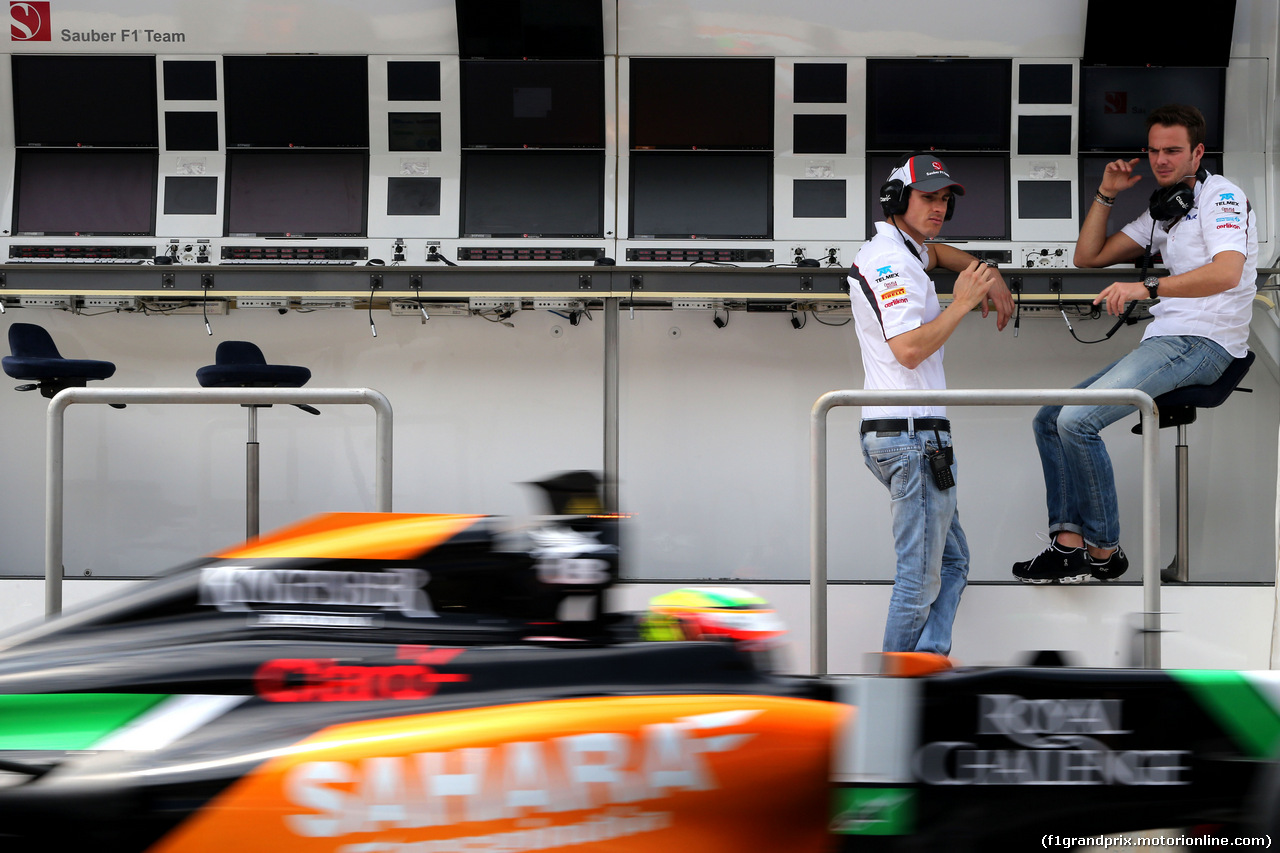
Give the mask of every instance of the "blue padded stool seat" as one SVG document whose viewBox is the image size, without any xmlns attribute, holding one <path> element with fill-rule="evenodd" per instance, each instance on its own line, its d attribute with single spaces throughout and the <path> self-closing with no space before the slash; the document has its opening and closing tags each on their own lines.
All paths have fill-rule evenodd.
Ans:
<svg viewBox="0 0 1280 853">
<path fill-rule="evenodd" d="M 196 370 L 197 380 L 202 387 L 301 387 L 311 379 L 311 370 L 302 366 L 268 364 L 260 348 L 251 342 L 243 341 L 224 341 L 217 346 L 215 357 L 216 363 Z"/>
<path fill-rule="evenodd" d="M 1242 357 L 1234 359 L 1215 382 L 1207 385 L 1185 386 L 1163 394 L 1155 399 L 1159 412 L 1159 428 L 1187 425 L 1196 421 L 1196 409 L 1217 407 L 1224 403 L 1247 373 L 1255 358 L 1255 353 L 1249 351 Z M 1136 434 L 1141 434 L 1141 423 L 1131 430 Z"/>
<path fill-rule="evenodd" d="M 50 397 L 66 387 L 84 387 L 88 380 L 99 380 L 111 377 L 115 371 L 115 364 L 107 361 L 86 359 L 69 359 L 62 357 L 47 330 L 35 324 L 15 323 L 10 326 L 8 336 L 11 354 L 0 360 L 4 372 L 12 378 L 35 381 L 36 385 L 20 386 L 18 390 L 40 390 L 43 396 Z"/>
<path fill-rule="evenodd" d="M 1189 533 L 1189 462 L 1188 425 L 1195 422 L 1198 408 L 1215 408 L 1224 403 L 1235 390 L 1248 391 L 1236 388 L 1254 362 L 1255 354 L 1251 351 L 1232 361 L 1217 380 L 1207 385 L 1185 386 L 1155 397 L 1159 428 L 1177 427 L 1177 443 L 1175 447 L 1176 507 L 1176 525 L 1177 549 L 1170 565 L 1161 570 L 1162 581 L 1169 583 L 1186 583 L 1189 579 L 1190 548 Z M 1142 430 L 1140 421 L 1131 431 L 1140 435 Z"/>
</svg>

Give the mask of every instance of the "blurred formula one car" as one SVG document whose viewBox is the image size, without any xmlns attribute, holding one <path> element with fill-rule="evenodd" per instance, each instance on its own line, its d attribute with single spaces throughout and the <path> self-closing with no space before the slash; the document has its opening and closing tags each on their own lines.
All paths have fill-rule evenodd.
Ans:
<svg viewBox="0 0 1280 853">
<path fill-rule="evenodd" d="M 502 850 L 658 850 L 691 843 L 703 851 L 761 849 L 820 850 L 826 846 L 831 737 L 849 708 L 813 698 L 813 686 L 760 671 L 756 656 L 726 642 L 639 642 L 633 621 L 604 612 L 602 594 L 618 577 L 618 520 L 598 513 L 598 501 L 570 476 L 547 487 L 555 509 L 576 515 L 549 517 L 518 528 L 498 518 L 468 515 L 342 514 L 320 516 L 187 566 L 115 598 L 0 640 L 0 851 L 16 853 L 74 843 L 95 851 L 345 851 L 355 853 Z"/>
<path fill-rule="evenodd" d="M 72 844 L 95 851 L 340 851 L 344 853 L 463 853 L 467 851 L 814 851 L 892 846 L 958 849 L 996 839 L 1241 821 L 1271 813 L 1280 722 L 1277 681 L 1264 675 L 1029 668 L 928 672 L 917 677 L 808 678 L 776 675 L 761 664 L 776 627 L 765 603 L 741 592 L 697 589 L 660 597 L 641 620 L 607 612 L 603 594 L 618 578 L 618 520 L 598 513 L 598 501 L 582 494 L 555 501 L 555 515 L 518 528 L 498 518 L 468 515 L 342 514 L 322 516 L 202 560 L 106 601 L 0 640 L 0 851 L 22 853 Z"/>
</svg>

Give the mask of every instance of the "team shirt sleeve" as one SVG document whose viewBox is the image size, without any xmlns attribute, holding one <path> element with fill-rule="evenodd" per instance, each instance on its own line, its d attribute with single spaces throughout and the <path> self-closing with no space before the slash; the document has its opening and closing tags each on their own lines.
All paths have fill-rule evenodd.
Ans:
<svg viewBox="0 0 1280 853">
<path fill-rule="evenodd" d="M 862 298 L 866 299 L 879 320 L 886 340 L 918 328 L 923 324 L 926 299 L 927 276 L 915 260 L 881 256 L 871 258 L 865 267 L 860 266 L 859 270 L 864 282 Z"/>
<path fill-rule="evenodd" d="M 1236 251 L 1248 258 L 1247 222 L 1248 203 L 1244 193 L 1237 187 L 1226 181 L 1214 181 L 1212 187 L 1206 185 L 1199 206 L 1200 213 L 1199 224 L 1209 259 L 1223 251 Z"/>
</svg>

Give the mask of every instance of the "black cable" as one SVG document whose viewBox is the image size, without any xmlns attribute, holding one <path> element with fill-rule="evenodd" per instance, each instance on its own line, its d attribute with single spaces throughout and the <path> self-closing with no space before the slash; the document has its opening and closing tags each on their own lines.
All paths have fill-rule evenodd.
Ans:
<svg viewBox="0 0 1280 853">
<path fill-rule="evenodd" d="M 1076 334 L 1062 306 L 1061 299 L 1061 291 L 1058 291 L 1058 304 L 1060 312 L 1068 328 L 1069 332 L 1076 341 L 1083 344 L 1093 344 L 1105 342 L 1111 338 L 1122 325 L 1132 325 L 1140 321 L 1129 319 L 1141 300 L 1132 300 L 1126 306 L 1124 311 L 1118 318 L 1113 326 L 1105 334 L 1101 339 L 1088 341 L 1080 339 Z M 1156 222 L 1154 218 L 1147 248 L 1143 252 L 1140 279 L 1145 282 L 1152 255 L 1151 249 L 1153 244 Z"/>
<path fill-rule="evenodd" d="M 812 311 L 812 315 L 818 324 L 826 325 L 832 327 L 838 327 L 849 324 L 852 319 L 852 317 L 844 319 L 843 321 L 837 323 L 826 321 L 821 318 L 820 312 Z"/>
<path fill-rule="evenodd" d="M 368 303 L 368 316 L 372 335 L 375 339 L 377 336 L 376 326 L 373 319 L 373 299 L 377 284 L 371 285 Z"/>
</svg>

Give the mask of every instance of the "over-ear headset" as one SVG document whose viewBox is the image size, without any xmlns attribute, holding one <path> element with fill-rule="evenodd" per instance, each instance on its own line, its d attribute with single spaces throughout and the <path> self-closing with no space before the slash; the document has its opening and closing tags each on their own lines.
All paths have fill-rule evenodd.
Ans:
<svg viewBox="0 0 1280 853">
<path fill-rule="evenodd" d="M 886 218 L 905 214 L 908 208 L 911 187 L 899 179 L 893 178 L 882 185 L 880 189 L 879 200 Z M 904 166 L 915 156 L 931 156 L 927 154 L 914 153 L 905 155 L 895 164 L 891 174 Z M 954 213 L 956 197 L 954 191 L 949 198 L 944 221 L 949 221 Z"/>
<path fill-rule="evenodd" d="M 1149 203 L 1149 212 L 1154 220 L 1172 223 L 1189 212 L 1194 203 L 1194 188 L 1181 181 L 1166 187 L 1159 187 L 1152 193 Z M 1208 171 L 1201 167 L 1196 173 L 1195 177 L 1198 182 L 1204 182 L 1208 176 Z"/>
</svg>

